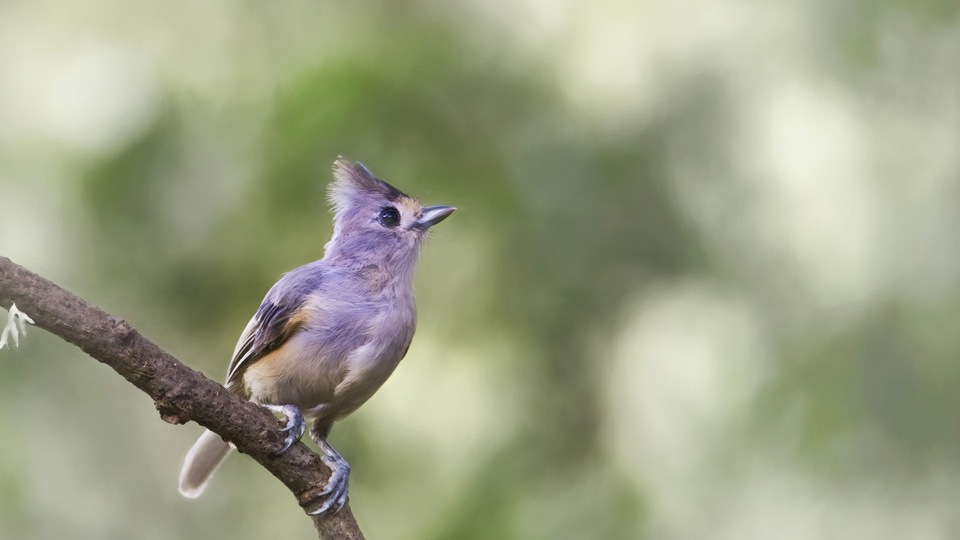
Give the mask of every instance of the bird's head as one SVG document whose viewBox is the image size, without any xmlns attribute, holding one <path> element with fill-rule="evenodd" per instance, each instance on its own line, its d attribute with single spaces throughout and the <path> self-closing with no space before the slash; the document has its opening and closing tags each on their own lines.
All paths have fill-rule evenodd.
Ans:
<svg viewBox="0 0 960 540">
<path fill-rule="evenodd" d="M 375 176 L 360 162 L 355 163 L 341 157 L 334 162 L 333 171 L 334 179 L 328 190 L 329 199 L 334 211 L 334 233 L 326 248 L 325 258 L 331 261 L 360 265 L 376 265 L 381 266 L 400 265 L 397 271 L 411 270 L 416 261 L 422 241 L 429 229 L 450 215 L 456 209 L 451 206 L 422 206 L 419 200 L 406 194 Z"/>
</svg>

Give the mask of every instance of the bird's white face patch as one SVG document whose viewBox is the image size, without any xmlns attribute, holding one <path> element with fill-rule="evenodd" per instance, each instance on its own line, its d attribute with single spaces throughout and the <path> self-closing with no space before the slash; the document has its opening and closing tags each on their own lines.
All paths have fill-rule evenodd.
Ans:
<svg viewBox="0 0 960 540">
<path fill-rule="evenodd" d="M 405 230 L 410 230 L 421 216 L 422 214 L 422 207 L 419 201 L 411 197 L 405 197 L 396 202 L 396 207 L 401 215 L 401 227 Z"/>
</svg>

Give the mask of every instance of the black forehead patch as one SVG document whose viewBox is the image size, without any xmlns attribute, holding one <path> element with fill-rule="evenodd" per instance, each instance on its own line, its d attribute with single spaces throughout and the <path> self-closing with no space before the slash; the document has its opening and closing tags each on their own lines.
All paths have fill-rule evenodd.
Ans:
<svg viewBox="0 0 960 540">
<path fill-rule="evenodd" d="M 363 172 L 367 177 L 375 182 L 379 183 L 378 189 L 388 201 L 396 203 L 401 199 L 409 196 L 385 181 L 375 176 L 363 163 L 358 161 L 356 164 Z"/>
<path fill-rule="evenodd" d="M 355 195 L 363 193 L 380 195 L 392 203 L 408 196 L 393 186 L 378 178 L 360 162 L 355 163 L 341 157 L 335 161 L 333 166 L 334 180 L 330 187 L 331 197 L 335 202 L 339 199 L 351 198 L 351 194 Z"/>
</svg>

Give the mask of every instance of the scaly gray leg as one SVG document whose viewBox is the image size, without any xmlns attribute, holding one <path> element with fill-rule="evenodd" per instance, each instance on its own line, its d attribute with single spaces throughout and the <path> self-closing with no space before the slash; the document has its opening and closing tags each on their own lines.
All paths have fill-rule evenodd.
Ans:
<svg viewBox="0 0 960 540">
<path fill-rule="evenodd" d="M 306 428 L 306 423 L 300 410 L 297 406 L 291 404 L 285 405 L 276 405 L 264 404 L 263 406 L 273 412 L 283 415 L 287 420 L 286 426 L 280 430 L 289 432 L 285 440 L 285 445 L 281 452 L 282 453 L 288 450 L 295 442 L 301 438 Z"/>
<path fill-rule="evenodd" d="M 330 430 L 329 425 L 318 429 L 316 425 L 310 431 L 311 438 L 325 454 L 321 459 L 330 470 L 331 474 L 324 489 L 320 492 L 319 497 L 327 499 L 318 509 L 308 514 L 312 515 L 318 515 L 332 509 L 334 514 L 340 512 L 347 502 L 350 467 L 346 460 L 326 441 Z"/>
</svg>

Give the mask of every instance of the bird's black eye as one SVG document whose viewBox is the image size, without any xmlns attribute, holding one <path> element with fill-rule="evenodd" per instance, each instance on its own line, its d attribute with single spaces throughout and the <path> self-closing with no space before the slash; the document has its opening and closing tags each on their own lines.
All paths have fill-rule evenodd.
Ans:
<svg viewBox="0 0 960 540">
<path fill-rule="evenodd" d="M 387 207 L 381 211 L 378 217 L 378 221 L 385 227 L 396 227 L 400 222 L 400 215 L 397 209 L 393 207 Z"/>
</svg>

